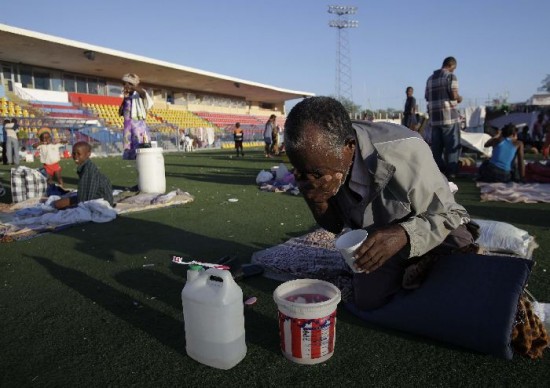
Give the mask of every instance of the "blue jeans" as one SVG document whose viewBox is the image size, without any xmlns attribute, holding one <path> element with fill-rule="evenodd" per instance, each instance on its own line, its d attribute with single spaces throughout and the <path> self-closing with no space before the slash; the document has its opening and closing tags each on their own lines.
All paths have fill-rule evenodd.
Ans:
<svg viewBox="0 0 550 388">
<path fill-rule="evenodd" d="M 432 126 L 432 138 L 431 147 L 434 158 L 441 172 L 448 176 L 456 174 L 458 170 L 458 164 L 460 149 L 460 132 L 459 123 L 448 125 Z"/>
</svg>

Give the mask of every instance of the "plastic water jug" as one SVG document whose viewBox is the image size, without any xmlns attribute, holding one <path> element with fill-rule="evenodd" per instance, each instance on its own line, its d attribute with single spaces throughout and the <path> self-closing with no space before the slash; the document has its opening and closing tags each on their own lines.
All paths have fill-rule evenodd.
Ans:
<svg viewBox="0 0 550 388">
<path fill-rule="evenodd" d="M 188 270 L 188 279 L 182 291 L 182 301 L 185 326 L 186 351 L 189 356 L 199 362 L 209 366 L 221 369 L 230 369 L 239 363 L 245 356 L 247 350 L 245 340 L 243 294 L 241 289 L 235 282 L 230 272 L 225 270 L 211 268 L 203 272 Z"/>
<path fill-rule="evenodd" d="M 138 173 L 138 187 L 141 193 L 165 193 L 166 189 L 165 168 L 162 148 L 158 147 L 156 148 L 140 148 L 136 150 L 136 165 Z"/>
</svg>

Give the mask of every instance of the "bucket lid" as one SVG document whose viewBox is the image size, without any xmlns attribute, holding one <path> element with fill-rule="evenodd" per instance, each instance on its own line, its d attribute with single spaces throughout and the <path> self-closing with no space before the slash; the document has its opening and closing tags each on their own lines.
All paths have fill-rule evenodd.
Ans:
<svg viewBox="0 0 550 388">
<path fill-rule="evenodd" d="M 136 149 L 136 154 L 157 153 L 161 153 L 163 152 L 163 148 L 161 147 L 153 147 L 151 148 L 140 148 Z"/>
<path fill-rule="evenodd" d="M 327 315 L 333 312 L 341 299 L 341 292 L 337 287 L 330 283 L 322 280 L 314 279 L 298 279 L 285 282 L 277 287 L 273 293 L 273 298 L 278 306 L 279 310 L 287 315 L 303 318 L 316 318 Z M 329 298 L 328 300 L 316 303 L 298 303 L 287 300 L 287 297 L 301 294 L 302 293 L 317 293 L 325 296 Z"/>
</svg>

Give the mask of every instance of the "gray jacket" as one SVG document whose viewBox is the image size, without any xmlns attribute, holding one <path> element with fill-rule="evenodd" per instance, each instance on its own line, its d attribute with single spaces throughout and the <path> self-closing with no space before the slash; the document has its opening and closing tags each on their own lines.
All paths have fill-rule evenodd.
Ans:
<svg viewBox="0 0 550 388">
<path fill-rule="evenodd" d="M 434 160 L 428 144 L 416 133 L 402 126 L 389 123 L 374 123 L 357 121 L 353 123 L 357 141 L 356 153 L 349 183 L 342 188 L 335 197 L 336 204 L 342 214 L 346 226 L 353 228 L 363 228 L 372 230 L 385 225 L 399 223 L 405 230 L 408 235 L 410 243 L 409 257 L 421 256 L 442 243 L 451 231 L 468 222 L 470 218 L 466 210 L 455 201 L 446 179 L 440 172 Z"/>
</svg>

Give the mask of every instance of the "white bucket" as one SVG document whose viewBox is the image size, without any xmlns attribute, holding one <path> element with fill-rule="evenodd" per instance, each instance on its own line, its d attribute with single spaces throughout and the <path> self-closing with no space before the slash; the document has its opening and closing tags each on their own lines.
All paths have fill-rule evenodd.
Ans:
<svg viewBox="0 0 550 388">
<path fill-rule="evenodd" d="M 138 187 L 141 193 L 165 193 L 166 189 L 166 184 L 164 160 L 162 152 L 163 148 L 141 148 L 136 150 L 136 164 L 139 177 L 138 178 Z"/>
<path fill-rule="evenodd" d="M 336 308 L 341 299 L 340 290 L 335 286 L 325 281 L 313 279 L 300 279 L 286 282 L 277 287 L 273 295 L 274 299 L 278 306 L 279 329 L 281 350 L 288 359 L 300 364 L 316 364 L 328 360 L 333 354 L 335 342 Z"/>
</svg>

